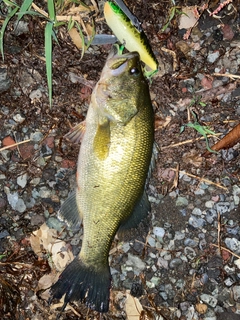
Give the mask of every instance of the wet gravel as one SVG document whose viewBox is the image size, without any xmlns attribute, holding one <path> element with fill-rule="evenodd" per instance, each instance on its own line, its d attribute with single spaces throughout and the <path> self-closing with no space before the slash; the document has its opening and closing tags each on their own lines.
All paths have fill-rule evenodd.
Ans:
<svg viewBox="0 0 240 320">
<path fill-rule="evenodd" d="M 221 20 L 209 16 L 207 10 L 203 13 L 197 27 L 193 29 L 189 39 L 182 41 L 185 31 L 172 24 L 164 33 L 160 32 L 166 18 L 158 12 L 168 12 L 155 0 L 137 7 L 129 0 L 129 4 L 142 22 L 147 34 L 151 34 L 151 42 L 161 67 L 159 74 L 153 79 L 150 88 L 155 114 L 155 138 L 160 150 L 155 170 L 148 186 L 148 193 L 152 208 L 149 218 L 136 229 L 121 237 L 116 237 L 111 249 L 110 263 L 113 280 L 109 313 L 103 319 L 127 319 L 126 306 L 126 292 L 137 298 L 143 307 L 140 319 L 158 319 L 203 320 L 240 319 L 240 223 L 239 144 L 206 158 L 202 156 L 206 149 L 206 140 L 196 140 L 200 135 L 188 126 L 180 135 L 180 127 L 188 123 L 188 108 L 194 111 L 202 125 L 209 125 L 221 138 L 239 122 L 240 106 L 239 80 L 229 75 L 239 75 L 240 56 L 239 1 L 227 6 L 220 12 Z M 80 54 L 66 37 L 60 38 L 60 49 L 54 45 L 53 76 L 53 108 L 49 109 L 44 65 L 38 56 L 43 54 L 43 38 L 32 36 L 33 53 L 27 45 L 29 37 L 28 28 L 24 32 L 25 36 L 14 35 L 10 28 L 6 37 L 5 61 L 0 68 L 0 124 L 0 302 L 3 306 L 0 314 L 2 319 L 55 319 L 57 305 L 50 309 L 45 298 L 38 294 L 38 280 L 44 275 L 54 273 L 48 253 L 44 249 L 40 257 L 33 253 L 29 240 L 30 235 L 44 223 L 58 231 L 58 238 L 65 241 L 75 256 L 81 248 L 82 230 L 73 231 L 57 218 L 57 211 L 75 185 L 76 162 L 79 147 L 71 145 L 61 138 L 68 132 L 70 126 L 84 119 L 93 87 L 98 78 L 110 47 L 91 47 L 80 62 Z M 99 315 L 78 304 L 71 304 L 79 315 L 69 308 L 62 314 L 61 319 L 100 319 Z M 16 142 L 25 142 L 14 147 L 2 149 Z M 215 136 L 209 139 L 211 146 L 218 140 Z M 36 23 L 36 29 L 41 34 L 42 26 Z M 228 72 L 229 76 L 214 75 Z M 193 140 L 185 144 L 178 144 L 189 139 Z M 181 169 L 176 179 L 179 164 Z M 8 301 L 2 298 L 6 294 Z"/>
</svg>

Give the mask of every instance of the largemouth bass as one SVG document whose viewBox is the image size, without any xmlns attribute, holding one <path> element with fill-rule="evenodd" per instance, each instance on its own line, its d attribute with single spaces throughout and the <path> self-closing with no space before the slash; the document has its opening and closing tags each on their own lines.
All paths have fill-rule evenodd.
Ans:
<svg viewBox="0 0 240 320">
<path fill-rule="evenodd" d="M 109 252 L 114 237 L 118 230 L 135 227 L 139 222 L 149 212 L 149 204 L 144 190 L 152 154 L 154 137 L 153 118 L 153 112 L 148 85 L 142 72 L 139 54 L 135 52 L 119 55 L 115 46 L 109 56 L 104 67 L 100 78 L 93 92 L 85 123 L 75 127 L 68 137 L 78 138 L 83 135 L 78 161 L 77 174 L 77 186 L 76 195 L 68 199 L 62 209 L 62 213 L 66 219 L 74 225 L 82 219 L 84 234 L 81 250 L 78 256 L 67 266 L 51 289 L 52 297 L 60 299 L 66 293 L 62 310 L 68 302 L 76 300 L 84 301 L 88 307 L 99 312 L 107 312 L 109 308 L 109 302 L 111 278 L 108 260 Z"/>
</svg>

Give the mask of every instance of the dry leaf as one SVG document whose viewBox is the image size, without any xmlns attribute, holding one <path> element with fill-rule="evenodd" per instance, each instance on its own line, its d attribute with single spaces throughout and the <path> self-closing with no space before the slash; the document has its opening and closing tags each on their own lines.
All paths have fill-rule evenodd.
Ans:
<svg viewBox="0 0 240 320">
<path fill-rule="evenodd" d="M 185 14 L 181 14 L 179 21 L 179 29 L 188 29 L 194 27 L 198 20 L 195 15 L 195 6 L 191 7 L 183 7 L 181 11 Z"/>
<path fill-rule="evenodd" d="M 184 153 L 182 159 L 184 163 L 190 164 L 195 166 L 196 167 L 200 167 L 202 164 L 203 159 L 199 154 L 197 150 L 193 150 L 193 148 L 190 152 Z"/>
<path fill-rule="evenodd" d="M 89 12 L 90 10 L 90 8 L 82 5 L 80 5 L 76 7 L 74 5 L 73 7 L 69 9 L 68 13 L 69 15 L 73 15 L 85 12 Z"/>
<path fill-rule="evenodd" d="M 130 320 L 139 320 L 140 314 L 141 313 L 143 309 L 141 304 L 137 298 L 130 295 L 129 291 L 127 291 L 126 294 L 126 306 L 125 304 L 127 319 Z"/>
<path fill-rule="evenodd" d="M 49 243 L 53 243 L 56 241 L 57 235 L 57 231 L 54 229 L 49 229 L 49 227 L 44 223 L 39 229 L 33 232 L 33 235 L 30 236 L 30 241 L 32 248 L 35 253 L 36 254 L 41 257 L 43 252 L 43 248 L 45 250 L 47 250 Z"/>
<path fill-rule="evenodd" d="M 37 255 L 41 257 L 43 253 L 47 251 L 50 257 L 49 259 L 49 263 L 51 266 L 54 262 L 55 267 L 58 271 L 62 271 L 65 269 L 66 265 L 70 263 L 74 258 L 72 252 L 66 248 L 66 244 L 64 241 L 57 239 L 57 232 L 55 229 L 51 229 L 44 223 L 38 230 L 34 231 L 30 238 L 30 242 L 33 250 Z"/>
<path fill-rule="evenodd" d="M 83 42 L 81 37 L 78 31 L 74 26 L 73 28 L 72 28 L 68 31 L 71 38 L 73 42 L 76 46 L 78 49 L 82 49 Z"/>
<path fill-rule="evenodd" d="M 196 309 L 199 314 L 205 314 L 206 313 L 208 308 L 207 305 L 202 303 L 198 303 L 198 305 L 197 303 L 195 307 Z"/>
</svg>

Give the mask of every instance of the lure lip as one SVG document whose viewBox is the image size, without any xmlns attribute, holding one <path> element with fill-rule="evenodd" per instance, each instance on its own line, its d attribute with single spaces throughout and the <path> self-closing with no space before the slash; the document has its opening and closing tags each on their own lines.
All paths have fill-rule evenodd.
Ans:
<svg viewBox="0 0 240 320">
<path fill-rule="evenodd" d="M 114 1 L 123 12 L 130 20 L 132 24 L 136 27 L 139 32 L 141 32 L 143 31 L 141 26 L 141 22 L 138 19 L 129 9 L 122 0 L 114 0 Z"/>
</svg>

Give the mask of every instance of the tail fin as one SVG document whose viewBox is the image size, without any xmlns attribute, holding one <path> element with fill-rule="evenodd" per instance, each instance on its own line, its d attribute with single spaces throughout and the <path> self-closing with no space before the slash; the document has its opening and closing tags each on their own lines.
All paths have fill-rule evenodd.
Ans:
<svg viewBox="0 0 240 320">
<path fill-rule="evenodd" d="M 109 308 L 109 300 L 111 281 L 111 277 L 110 273 L 109 266 L 107 265 L 98 269 L 86 265 L 77 257 L 70 263 L 62 273 L 59 278 L 57 282 L 51 287 L 51 292 L 52 296 L 49 302 L 50 304 L 54 298 L 60 299 L 66 293 L 62 310 L 63 311 L 69 301 L 74 301 L 79 300 L 86 303 L 87 306 L 91 309 L 100 312 L 107 312 Z"/>
</svg>

